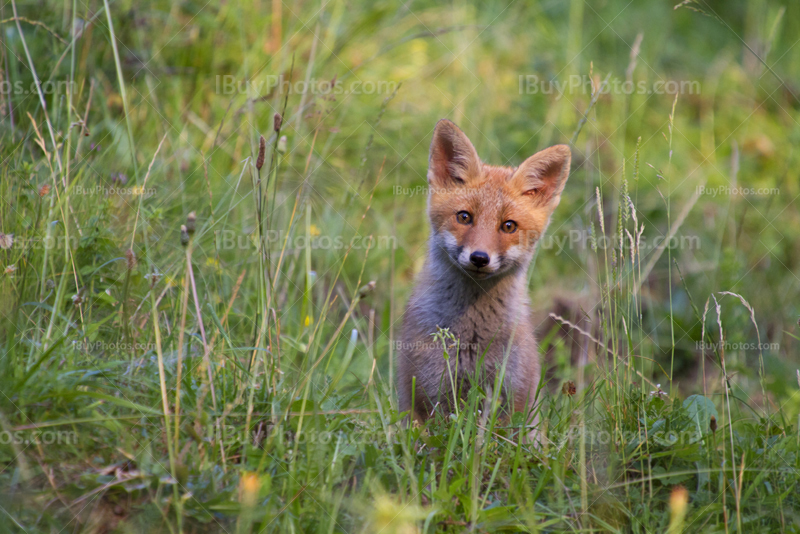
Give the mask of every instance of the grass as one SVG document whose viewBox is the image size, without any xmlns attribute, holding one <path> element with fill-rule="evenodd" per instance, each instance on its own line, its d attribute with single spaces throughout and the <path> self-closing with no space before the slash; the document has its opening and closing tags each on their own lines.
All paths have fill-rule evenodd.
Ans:
<svg viewBox="0 0 800 534">
<path fill-rule="evenodd" d="M 373 532 L 796 532 L 800 523 L 800 410 L 798 362 L 798 143 L 800 139 L 800 13 L 796 4 L 770 0 L 746 2 L 585 2 L 413 3 L 153 2 L 67 1 L 2 5 L 0 125 L 0 373 L 0 526 L 8 532 Z M 443 115 L 462 125 L 486 162 L 514 164 L 551 143 L 570 142 L 574 171 L 529 275 L 546 373 L 540 390 L 540 429 L 547 439 L 539 449 L 520 441 L 522 418 L 498 419 L 498 388 L 473 390 L 455 414 L 438 414 L 426 427 L 404 427 L 392 380 L 405 304 L 426 250 L 425 173 L 430 133 Z"/>
</svg>

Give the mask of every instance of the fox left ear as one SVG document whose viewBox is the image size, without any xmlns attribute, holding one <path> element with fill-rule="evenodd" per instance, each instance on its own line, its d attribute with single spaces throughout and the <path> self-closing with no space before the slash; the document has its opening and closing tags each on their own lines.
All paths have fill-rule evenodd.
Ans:
<svg viewBox="0 0 800 534">
<path fill-rule="evenodd" d="M 525 196 L 529 196 L 539 205 L 548 205 L 553 210 L 558 204 L 569 174 L 571 158 L 570 148 L 566 145 L 555 145 L 539 152 L 525 160 L 514 172 L 510 180 L 515 183 Z"/>
</svg>

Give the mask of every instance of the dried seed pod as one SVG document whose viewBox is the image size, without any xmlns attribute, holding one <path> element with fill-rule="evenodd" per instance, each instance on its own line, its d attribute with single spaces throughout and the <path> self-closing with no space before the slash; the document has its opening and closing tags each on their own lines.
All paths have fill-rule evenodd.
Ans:
<svg viewBox="0 0 800 534">
<path fill-rule="evenodd" d="M 259 141 L 259 150 L 256 162 L 256 167 L 259 171 L 262 168 L 265 160 L 266 144 L 265 138 L 261 134 Z"/>
<path fill-rule="evenodd" d="M 363 298 L 365 297 L 376 288 L 376 281 L 373 280 L 368 283 L 360 288 L 358 294 L 359 298 Z"/>
<path fill-rule="evenodd" d="M 194 235 L 196 228 L 196 213 L 193 211 L 188 214 L 185 228 L 189 235 Z"/>
<path fill-rule="evenodd" d="M 155 266 L 153 266 L 150 275 L 144 277 L 149 280 L 151 289 L 153 289 L 162 275 L 158 271 Z"/>
<path fill-rule="evenodd" d="M 181 245 L 185 247 L 186 246 L 188 245 L 190 238 L 189 234 L 185 225 L 181 225 L 180 232 Z"/>
<path fill-rule="evenodd" d="M 710 426 L 709 424 L 710 429 L 712 432 L 716 432 L 717 428 L 717 422 L 716 417 L 712 416 L 711 415 L 710 422 Z"/>
<path fill-rule="evenodd" d="M 137 260 L 136 256 L 132 249 L 128 249 L 125 253 L 126 260 L 127 264 L 127 268 L 130 272 L 135 268 Z"/>
<path fill-rule="evenodd" d="M 273 119 L 274 132 L 279 132 L 281 128 L 283 119 L 281 114 L 279 113 L 275 113 Z"/>
</svg>

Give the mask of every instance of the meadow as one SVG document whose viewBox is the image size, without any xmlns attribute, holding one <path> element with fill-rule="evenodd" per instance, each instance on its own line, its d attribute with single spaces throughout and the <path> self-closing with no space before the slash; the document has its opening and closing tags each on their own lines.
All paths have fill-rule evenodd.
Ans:
<svg viewBox="0 0 800 534">
<path fill-rule="evenodd" d="M 447 532 L 800 532 L 800 209 L 800 4 L 789 0 L 601 0 L 397 1 L 2 0 L 0 12 L 0 532 L 171 533 L 325 532 L 401 534 Z M 428 151 L 434 126 L 444 116 L 462 127 L 485 162 L 512 165 L 555 143 L 571 145 L 571 176 L 529 272 L 529 289 L 545 367 L 539 394 L 540 447 L 521 440 L 522 417 L 501 418 L 497 392 L 475 387 L 454 414 L 439 413 L 426 425 L 404 425 L 394 382 L 404 308 L 425 258 L 429 229 L 426 212 Z"/>
</svg>

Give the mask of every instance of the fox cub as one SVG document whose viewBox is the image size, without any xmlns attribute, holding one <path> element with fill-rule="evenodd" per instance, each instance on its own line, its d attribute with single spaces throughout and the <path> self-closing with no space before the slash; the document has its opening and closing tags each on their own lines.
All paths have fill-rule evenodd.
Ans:
<svg viewBox="0 0 800 534">
<path fill-rule="evenodd" d="M 537 241 L 548 225 L 551 214 L 559 203 L 570 170 L 571 152 L 567 145 L 552 146 L 530 157 L 516 168 L 489 165 L 482 162 L 468 138 L 454 123 L 444 119 L 436 124 L 429 156 L 428 182 L 430 187 L 428 209 L 431 231 L 426 261 L 406 310 L 397 373 L 400 411 L 413 411 L 412 417 L 418 421 L 427 420 L 436 408 L 453 411 L 453 383 L 463 399 L 474 377 L 479 376 L 484 385 L 491 386 L 506 356 L 507 360 L 501 397 L 505 410 L 531 413 L 540 377 L 540 363 L 530 315 L 526 275 Z M 442 344 L 432 337 L 439 327 L 448 328 L 459 342 L 458 360 L 444 361 Z"/>
</svg>

